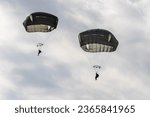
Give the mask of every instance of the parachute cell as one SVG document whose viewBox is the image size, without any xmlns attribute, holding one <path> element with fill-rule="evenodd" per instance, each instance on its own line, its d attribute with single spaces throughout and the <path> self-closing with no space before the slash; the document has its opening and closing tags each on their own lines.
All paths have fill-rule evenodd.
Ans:
<svg viewBox="0 0 150 117">
<path fill-rule="evenodd" d="M 40 12 L 37 12 L 33 13 L 28 16 L 23 23 L 24 26 L 27 32 L 49 32 L 55 29 L 56 29 L 58 22 L 58 18 L 55 16 L 51 14 Z"/>
<path fill-rule="evenodd" d="M 95 53 L 96 52 L 111 52 L 115 51 L 118 45 L 118 42 L 114 35 L 110 32 L 106 30 L 102 29 L 91 29 L 93 30 L 88 30 L 80 33 L 79 36 L 79 40 L 80 46 L 84 51 L 89 52 Z"/>
</svg>

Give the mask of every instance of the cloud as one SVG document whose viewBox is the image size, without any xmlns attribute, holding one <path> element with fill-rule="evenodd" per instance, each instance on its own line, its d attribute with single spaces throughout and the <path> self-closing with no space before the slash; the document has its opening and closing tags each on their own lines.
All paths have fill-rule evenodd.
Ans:
<svg viewBox="0 0 150 117">
<path fill-rule="evenodd" d="M 149 61 L 150 55 L 149 42 L 149 25 L 148 0 L 139 1 L 129 0 L 124 1 L 118 0 L 112 0 L 108 1 L 96 0 L 90 2 L 86 0 L 72 0 L 68 1 L 60 0 L 50 0 L 24 1 L 15 0 L 5 1 L 1 0 L 0 13 L 1 17 L 0 21 L 0 25 L 2 28 L 0 38 L 0 77 L 1 81 L 0 96 L 1 99 L 150 99 L 150 94 L 149 72 L 150 66 Z M 119 45 L 117 51 L 113 53 L 100 53 L 96 55 L 92 55 L 83 51 L 79 46 L 78 35 L 80 32 L 93 28 L 104 28 L 111 31 L 119 41 Z M 40 11 L 51 13 L 59 17 L 59 21 L 57 29 L 49 33 L 27 33 L 24 29 L 22 23 L 29 13 Z M 95 72 L 92 68 L 92 64 L 99 64 L 103 67 L 100 70 L 100 78 L 98 81 L 94 81 Z M 43 52 L 41 56 L 37 58 L 37 50 L 36 45 L 39 41 L 44 43 Z"/>
</svg>

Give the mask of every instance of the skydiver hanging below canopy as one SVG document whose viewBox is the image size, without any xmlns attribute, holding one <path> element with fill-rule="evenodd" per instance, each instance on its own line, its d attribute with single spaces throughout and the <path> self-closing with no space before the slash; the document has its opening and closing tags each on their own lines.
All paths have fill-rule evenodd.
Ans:
<svg viewBox="0 0 150 117">
<path fill-rule="evenodd" d="M 95 76 L 95 80 L 98 80 L 99 74 L 98 75 L 100 68 L 101 70 L 101 66 L 97 65 L 94 65 L 93 67 L 95 71 L 96 75 Z"/>
<path fill-rule="evenodd" d="M 44 44 L 43 43 L 39 43 L 37 44 L 38 50 L 38 57 L 42 52 L 42 50 L 41 49 Z"/>
<path fill-rule="evenodd" d="M 38 52 L 38 56 L 43 52 L 39 49 Z"/>
<path fill-rule="evenodd" d="M 98 80 L 99 75 L 96 71 L 95 80 Z"/>
</svg>

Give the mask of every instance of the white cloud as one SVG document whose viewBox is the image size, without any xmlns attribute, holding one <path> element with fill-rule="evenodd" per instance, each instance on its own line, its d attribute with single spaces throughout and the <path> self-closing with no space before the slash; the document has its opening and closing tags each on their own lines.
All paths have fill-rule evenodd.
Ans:
<svg viewBox="0 0 150 117">
<path fill-rule="evenodd" d="M 149 20 L 148 5 L 149 1 L 145 0 L 141 1 L 125 0 L 127 1 L 115 0 L 106 1 L 96 0 L 90 2 L 86 0 L 75 0 L 66 1 L 62 0 L 52 1 L 47 0 L 34 2 L 30 1 L 26 2 L 22 2 L 15 0 L 14 3 L 1 1 L 0 10 L 0 14 L 2 17 L 0 24 L 3 30 L 1 31 L 0 40 L 0 64 L 0 77 L 1 81 L 0 98 L 4 99 L 150 99 L 149 74 L 150 65 L 148 58 L 150 57 L 149 40 Z M 92 56 L 82 50 L 79 46 L 78 37 L 78 33 L 93 28 L 104 28 L 111 31 L 119 41 L 119 45 L 117 51 L 113 53 L 103 53 Z M 27 15 L 35 11 L 45 11 L 56 15 L 59 19 L 58 28 L 52 32 L 46 34 L 38 33 L 26 33 L 22 24 L 23 21 Z M 100 78 L 98 81 L 94 81 L 95 74 L 91 64 L 94 60 L 102 66 L 100 72 Z M 37 57 L 37 51 L 36 44 L 43 41 L 44 45 L 42 56 Z M 88 56 L 92 57 L 90 60 Z"/>
</svg>

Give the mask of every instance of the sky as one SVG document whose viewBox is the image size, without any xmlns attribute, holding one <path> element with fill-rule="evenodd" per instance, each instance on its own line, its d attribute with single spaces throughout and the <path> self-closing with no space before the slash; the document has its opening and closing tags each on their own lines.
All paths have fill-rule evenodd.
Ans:
<svg viewBox="0 0 150 117">
<path fill-rule="evenodd" d="M 21 0 L 0 0 L 0 77 L 0 99 L 4 100 L 16 100 L 21 99 L 28 100 L 32 99 L 35 100 L 39 99 L 44 100 L 56 99 L 61 100 L 106 100 L 130 100 L 141 99 L 145 100 L 150 99 L 150 52 L 150 41 L 149 37 L 150 33 L 150 21 L 149 23 L 150 15 L 149 13 L 150 9 L 150 0 L 79 0 Z M 108 30 L 113 33 L 119 42 L 116 52 L 91 54 L 83 51 L 79 45 L 78 34 L 86 30 L 93 29 L 98 29 L 96 28 Z M 26 32 L 22 24 L 26 17 L 33 12 L 46 12 L 57 16 L 59 20 L 57 28 L 51 32 L 45 33 L 30 33 Z M 95 72 L 92 67 L 93 63 L 99 65 L 102 67 L 99 71 L 100 76 L 97 81 L 94 80 Z M 44 43 L 41 56 L 37 57 L 37 49 L 36 44 L 40 42 Z"/>
</svg>

